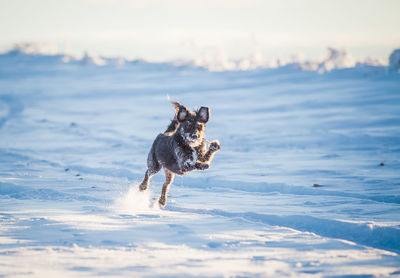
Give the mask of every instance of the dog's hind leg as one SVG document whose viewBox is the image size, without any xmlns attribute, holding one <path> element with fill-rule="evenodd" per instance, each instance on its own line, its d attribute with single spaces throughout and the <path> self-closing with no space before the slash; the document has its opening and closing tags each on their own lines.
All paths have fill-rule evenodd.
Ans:
<svg viewBox="0 0 400 278">
<path fill-rule="evenodd" d="M 148 168 L 147 169 L 143 180 L 139 186 L 140 191 L 143 191 L 147 189 L 149 185 L 150 178 L 158 172 L 160 171 L 161 167 L 160 163 L 156 160 L 154 152 L 154 148 L 153 146 L 148 156 L 147 165 Z"/>
<path fill-rule="evenodd" d="M 160 207 L 165 207 L 167 200 L 167 194 L 170 184 L 173 182 L 174 178 L 174 173 L 164 168 L 165 172 L 165 182 L 163 186 L 161 195 L 159 199 L 159 203 Z"/>
<path fill-rule="evenodd" d="M 148 188 L 150 179 L 154 174 L 150 174 L 152 173 L 148 170 L 146 170 L 145 176 L 140 185 L 139 186 L 140 191 L 143 191 L 147 189 Z"/>
<path fill-rule="evenodd" d="M 146 171 L 145 176 L 143 180 L 139 186 L 140 191 L 143 191 L 147 189 L 148 188 L 151 177 L 157 173 L 161 168 L 162 167 L 158 164 L 157 168 L 148 168 Z"/>
</svg>

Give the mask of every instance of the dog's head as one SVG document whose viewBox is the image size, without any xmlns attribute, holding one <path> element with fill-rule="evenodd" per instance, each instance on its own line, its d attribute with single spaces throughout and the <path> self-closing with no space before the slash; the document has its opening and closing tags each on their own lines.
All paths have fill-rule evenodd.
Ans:
<svg viewBox="0 0 400 278">
<path fill-rule="evenodd" d="M 179 105 L 177 108 L 176 118 L 180 123 L 179 127 L 177 131 L 180 134 L 187 144 L 193 147 L 198 146 L 202 141 L 204 137 L 205 133 L 205 124 L 209 119 L 210 115 L 210 111 L 208 107 L 202 107 L 194 112 L 192 112 L 182 105 Z"/>
</svg>

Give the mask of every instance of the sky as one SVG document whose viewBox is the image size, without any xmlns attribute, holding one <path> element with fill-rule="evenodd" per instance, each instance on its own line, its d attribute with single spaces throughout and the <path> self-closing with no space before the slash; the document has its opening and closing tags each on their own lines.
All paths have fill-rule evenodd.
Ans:
<svg viewBox="0 0 400 278">
<path fill-rule="evenodd" d="M 392 50 L 400 47 L 400 0 L 394 0 L 263 0 L 203 0 L 199 1 L 183 0 L 71 0 L 65 1 L 43 0 L 0 0 L 0 50 L 4 51 L 19 42 L 35 42 L 58 51 L 79 55 L 85 51 L 108 56 L 120 56 L 128 58 L 140 58 L 157 61 L 166 60 L 190 59 L 199 54 L 221 53 L 231 58 L 239 58 L 256 52 L 265 57 L 277 58 L 298 55 L 310 58 L 315 58 L 324 55 L 327 47 L 346 49 L 354 56 L 360 58 L 369 56 L 379 58 L 388 57 Z"/>
</svg>

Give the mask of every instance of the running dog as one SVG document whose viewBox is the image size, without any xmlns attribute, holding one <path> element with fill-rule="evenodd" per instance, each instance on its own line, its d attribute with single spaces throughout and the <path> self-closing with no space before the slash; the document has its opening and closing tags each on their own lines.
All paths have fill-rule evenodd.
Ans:
<svg viewBox="0 0 400 278">
<path fill-rule="evenodd" d="M 196 111 L 192 112 L 184 106 L 179 103 L 168 99 L 175 106 L 175 115 L 165 132 L 158 135 L 153 143 L 147 159 L 147 169 L 143 180 L 139 186 L 140 191 L 146 190 L 149 185 L 150 178 L 163 168 L 165 172 L 165 181 L 163 185 L 161 196 L 158 200 L 160 207 L 165 207 L 167 200 L 167 193 L 170 185 L 173 181 L 175 174 L 180 175 L 184 175 L 194 170 L 204 170 L 208 169 L 215 153 L 221 149 L 220 144 L 218 140 L 210 141 L 208 151 L 206 147 L 205 130 L 205 125 L 208 121 L 210 117 L 210 109 L 207 107 L 202 107 Z"/>
</svg>

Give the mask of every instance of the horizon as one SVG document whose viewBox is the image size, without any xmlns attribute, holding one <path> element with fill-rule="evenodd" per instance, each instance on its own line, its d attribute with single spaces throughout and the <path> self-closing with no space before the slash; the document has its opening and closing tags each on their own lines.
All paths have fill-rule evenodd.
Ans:
<svg viewBox="0 0 400 278">
<path fill-rule="evenodd" d="M 142 61 L 146 63 L 166 63 L 175 66 L 189 65 L 206 69 L 210 71 L 241 71 L 284 67 L 288 65 L 293 65 L 297 68 L 306 71 L 315 71 L 319 73 L 329 72 L 333 70 L 369 66 L 379 67 L 387 67 L 391 70 L 396 70 L 397 66 L 393 62 L 392 56 L 398 55 L 400 49 L 393 50 L 389 58 L 373 58 L 369 57 L 362 59 L 357 59 L 350 53 L 344 49 L 326 48 L 327 52 L 325 56 L 317 59 L 306 59 L 305 57 L 295 56 L 285 59 L 267 60 L 256 53 L 250 56 L 233 59 L 228 57 L 216 56 L 211 58 L 203 56 L 195 57 L 191 60 L 159 61 L 150 61 L 145 59 L 139 58 L 130 59 L 125 57 L 121 57 L 98 55 L 88 52 L 86 52 L 81 55 L 74 55 L 69 53 L 57 51 L 53 48 L 47 48 L 43 45 L 27 42 L 18 44 L 4 52 L 0 52 L 0 57 L 4 55 L 9 57 L 9 55 L 17 57 L 21 54 L 36 57 L 50 56 L 59 57 L 59 62 L 66 63 L 76 61 L 86 65 L 90 65 L 103 66 L 108 64 L 121 66 L 128 62 Z"/>
<path fill-rule="evenodd" d="M 193 60 L 198 56 L 233 59 L 254 56 L 268 60 L 289 59 L 295 56 L 305 59 L 314 59 L 325 57 L 327 48 L 344 49 L 357 59 L 374 58 L 387 58 L 393 50 L 400 47 L 400 34 L 395 27 L 400 25 L 400 20 L 396 13 L 400 8 L 400 2 L 394 0 L 378 1 L 373 0 L 367 1 L 356 0 L 351 2 L 327 0 L 322 2 L 314 0 L 294 1 L 230 1 L 185 1 L 177 0 L 166 2 L 159 1 L 93 0 L 60 2 L 54 3 L 49 0 L 30 2 L 0 0 L 0 29 L 3 35 L 0 39 L 0 51 L 10 50 L 15 43 L 32 42 L 52 48 L 59 53 L 67 53 L 78 56 L 86 52 L 109 57 L 124 57 L 128 59 L 143 59 L 149 61 Z"/>
</svg>

